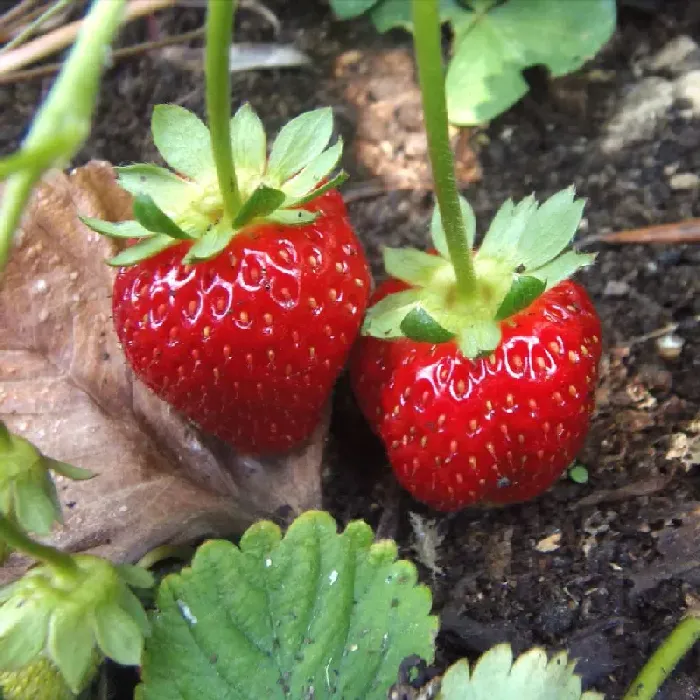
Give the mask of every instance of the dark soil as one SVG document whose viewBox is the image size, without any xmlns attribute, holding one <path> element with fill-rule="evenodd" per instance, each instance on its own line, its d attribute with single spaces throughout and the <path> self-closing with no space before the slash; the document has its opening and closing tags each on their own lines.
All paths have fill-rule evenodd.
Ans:
<svg viewBox="0 0 700 700">
<path fill-rule="evenodd" d="M 460 656 L 476 654 L 498 641 L 510 640 L 519 651 L 536 643 L 552 650 L 563 647 L 579 658 L 586 683 L 617 699 L 648 656 L 693 602 L 700 575 L 700 478 L 683 442 L 698 444 L 700 385 L 700 329 L 692 319 L 700 312 L 700 248 L 690 246 L 599 246 L 599 264 L 580 276 L 597 304 L 604 327 L 605 352 L 596 416 L 581 460 L 591 475 L 586 486 L 565 479 L 536 502 L 501 510 L 465 512 L 444 517 L 428 511 L 395 488 L 381 446 L 366 428 L 343 379 L 337 392 L 325 480 L 326 506 L 342 523 L 363 517 L 384 535 L 397 538 L 403 554 L 429 564 L 433 556 L 440 571 L 420 565 L 423 579 L 433 587 L 436 612 L 442 616 L 437 663 L 441 666 Z M 700 216 L 699 190 L 672 190 L 669 172 L 700 172 L 700 120 L 677 104 L 661 119 L 654 135 L 612 156 L 601 153 L 600 142 L 608 119 L 614 114 L 624 94 L 644 73 L 644 59 L 684 32 L 700 41 L 700 25 L 685 13 L 685 2 L 666 2 L 662 12 L 625 8 L 621 13 L 618 33 L 597 59 L 576 76 L 550 84 L 534 76 L 535 90 L 516 108 L 471 137 L 483 174 L 466 192 L 480 220 L 481 231 L 502 201 L 535 192 L 541 198 L 572 183 L 588 201 L 581 237 Z M 367 21 L 333 22 L 324 3 L 306 0 L 289 3 L 269 2 L 283 24 L 279 41 L 293 42 L 312 57 L 311 68 L 235 74 L 233 92 L 236 103 L 249 99 L 272 130 L 297 112 L 325 104 L 333 105 L 345 141 L 353 144 L 362 108 L 346 100 L 347 86 L 336 78 L 336 61 L 342 53 L 357 50 L 361 55 L 411 47 L 408 36 L 399 32 L 380 37 Z M 203 75 L 151 54 L 120 63 L 107 74 L 94 132 L 75 164 L 97 157 L 117 163 L 157 158 L 147 129 L 153 104 L 172 101 L 203 113 Z M 350 214 L 379 278 L 382 274 L 379 251 L 382 244 L 425 244 L 432 197 L 422 190 L 384 190 L 365 163 L 350 159 Z M 4 153 L 15 143 L 48 82 L 34 81 L 0 89 L 0 142 Z M 687 657 L 660 697 L 679 699 L 700 698 L 700 650 Z M 650 333 L 676 322 L 686 343 L 677 361 L 663 360 Z M 275 41 L 272 29 L 256 13 L 241 11 L 239 37 L 251 41 Z M 408 512 L 420 513 L 444 538 L 435 553 L 412 530 Z M 163 21 L 162 31 L 185 30 L 201 23 L 201 11 L 183 8 Z M 135 23 L 124 34 L 122 44 L 143 38 L 147 25 Z M 368 99 L 380 99 L 387 86 L 378 81 Z M 389 138 L 400 141 L 401 120 Z"/>
</svg>

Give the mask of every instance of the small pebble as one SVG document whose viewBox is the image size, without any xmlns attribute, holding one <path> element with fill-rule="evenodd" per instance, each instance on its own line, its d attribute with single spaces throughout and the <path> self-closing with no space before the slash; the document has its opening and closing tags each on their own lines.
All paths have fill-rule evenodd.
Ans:
<svg viewBox="0 0 700 700">
<path fill-rule="evenodd" d="M 657 339 L 656 344 L 658 355 L 665 360 L 678 360 L 685 342 L 685 340 L 681 337 L 672 333 L 669 333 Z"/>
</svg>

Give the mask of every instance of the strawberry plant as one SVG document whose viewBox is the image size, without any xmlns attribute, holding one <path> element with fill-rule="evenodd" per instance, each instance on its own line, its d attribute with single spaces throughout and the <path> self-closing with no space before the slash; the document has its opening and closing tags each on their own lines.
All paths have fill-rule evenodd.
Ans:
<svg viewBox="0 0 700 700">
<path fill-rule="evenodd" d="M 301 445 L 313 432 L 360 327 L 369 294 L 369 272 L 364 253 L 350 225 L 341 195 L 336 190 L 345 175 L 332 175 L 342 154 L 342 141 L 328 148 L 333 129 L 331 109 L 320 109 L 295 118 L 280 131 L 267 158 L 265 130 L 255 112 L 245 104 L 230 121 L 230 89 L 226 61 L 234 3 L 213 3 L 208 21 L 207 61 L 207 107 L 210 130 L 193 114 L 177 106 L 161 105 L 154 110 L 152 128 L 155 144 L 173 172 L 147 163 L 118 168 L 120 186 L 134 195 L 134 220 L 117 223 L 84 219 L 97 233 L 136 241 L 109 262 L 120 268 L 114 283 L 113 308 L 115 327 L 133 371 L 158 395 L 208 432 L 246 453 L 282 452 Z"/>
<path fill-rule="evenodd" d="M 448 140 L 444 85 L 442 79 L 437 4 L 415 0 L 414 5 L 415 45 L 438 204 L 432 222 L 433 251 L 386 249 L 385 263 L 390 279 L 377 289 L 352 361 L 352 385 L 365 416 L 386 445 L 389 459 L 400 482 L 418 499 L 440 510 L 456 510 L 475 503 L 501 504 L 527 500 L 547 489 L 571 462 L 587 433 L 601 351 L 601 333 L 599 319 L 584 289 L 567 278 L 594 258 L 565 249 L 579 224 L 583 203 L 574 199 L 573 190 L 559 192 L 539 207 L 532 196 L 516 205 L 509 201 L 499 210 L 479 249 L 473 254 L 475 220 L 468 203 L 458 198 Z"/>
<path fill-rule="evenodd" d="M 522 74 L 523 69 L 536 65 L 545 65 L 555 78 L 575 71 L 607 42 L 614 30 L 616 18 L 616 0 L 576 0 L 572 2 L 557 0 L 440 0 L 440 22 L 448 23 L 452 31 L 452 56 L 446 78 L 447 103 L 450 122 L 461 125 L 473 125 L 489 121 L 509 108 L 527 93 L 528 86 Z M 410 0 L 329 0 L 337 18 L 347 19 L 367 13 L 376 28 L 382 33 L 398 26 L 413 32 L 416 25 L 411 15 Z"/>
</svg>

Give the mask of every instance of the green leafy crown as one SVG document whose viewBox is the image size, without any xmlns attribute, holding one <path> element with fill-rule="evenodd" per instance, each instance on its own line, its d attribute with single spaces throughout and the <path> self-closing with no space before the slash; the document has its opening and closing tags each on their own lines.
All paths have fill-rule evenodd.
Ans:
<svg viewBox="0 0 700 700">
<path fill-rule="evenodd" d="M 329 147 L 334 128 L 331 108 L 323 108 L 302 114 L 285 125 L 272 144 L 268 159 L 265 133 L 261 120 L 249 104 L 244 104 L 231 120 L 231 147 L 242 204 L 231 221 L 224 216 L 223 198 L 218 183 L 209 129 L 194 113 L 175 105 L 159 105 L 154 108 L 151 126 L 155 145 L 172 171 L 152 164 L 137 164 L 116 168 L 119 184 L 134 196 L 133 220 L 115 223 L 84 217 L 83 222 L 98 233 L 120 239 L 139 239 L 137 243 L 118 254 L 109 263 L 116 266 L 132 265 L 183 241 L 192 242 L 183 260 L 187 264 L 209 259 L 220 253 L 244 227 L 264 220 L 289 225 L 302 225 L 312 222 L 317 214 L 300 208 L 324 192 L 341 184 L 345 178 L 343 171 L 332 176 L 341 158 L 343 145 L 341 139 Z"/>
<path fill-rule="evenodd" d="M 456 292 L 456 279 L 438 207 L 434 211 L 431 226 L 432 239 L 437 255 L 413 249 L 385 248 L 384 253 L 385 268 L 389 275 L 410 285 L 409 289 L 387 295 L 368 310 L 362 330 L 363 334 L 389 340 L 407 338 L 420 342 L 441 343 L 455 340 L 466 357 L 472 358 L 492 352 L 500 342 L 502 321 L 528 306 L 542 293 L 594 261 L 595 255 L 566 251 L 580 222 L 585 200 L 574 199 L 574 188 L 570 187 L 557 193 L 539 206 L 532 194 L 517 204 L 510 199 L 499 209 L 473 259 L 477 280 L 477 292 L 469 298 L 462 298 Z M 469 246 L 473 248 L 476 225 L 474 214 L 466 199 L 460 198 Z"/>
</svg>

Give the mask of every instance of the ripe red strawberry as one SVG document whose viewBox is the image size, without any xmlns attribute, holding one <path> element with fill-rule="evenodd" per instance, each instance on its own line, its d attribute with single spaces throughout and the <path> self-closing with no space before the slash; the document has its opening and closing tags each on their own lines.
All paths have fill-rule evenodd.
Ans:
<svg viewBox="0 0 700 700">
<path fill-rule="evenodd" d="M 588 429 L 601 353 L 601 325 L 589 297 L 580 285 L 561 278 L 592 259 L 569 252 L 522 276 L 512 275 L 517 263 L 514 258 L 505 278 L 532 290 L 519 296 L 511 291 L 489 308 L 486 294 L 500 288 L 497 262 L 508 249 L 505 229 L 516 230 L 522 223 L 524 204 L 510 211 L 506 227 L 501 219 L 500 245 L 494 245 L 491 230 L 474 261 L 484 295 L 461 305 L 453 301 L 454 274 L 449 260 L 412 251 L 387 251 L 387 268 L 407 281 L 390 279 L 375 292 L 365 327 L 366 336 L 358 342 L 351 358 L 351 381 L 361 409 L 386 446 L 389 460 L 401 484 L 417 499 L 437 509 L 450 512 L 475 503 L 504 504 L 528 500 L 549 488 L 580 450 Z M 546 204 L 527 213 L 535 230 L 558 209 L 565 220 L 566 209 L 577 203 L 560 194 L 557 206 Z M 411 305 L 430 310 L 426 325 L 406 324 L 407 310 Z M 439 220 L 433 227 L 438 249 L 442 244 Z M 492 346 L 488 332 L 490 323 L 497 329 Z M 551 282 L 547 291 L 537 279 L 540 275 Z M 579 219 L 566 226 L 569 238 Z M 478 344 L 472 356 L 468 356 L 474 336 Z M 475 323 L 468 315 L 482 313 Z"/>
<path fill-rule="evenodd" d="M 340 157 L 341 143 L 326 150 L 332 127 L 330 110 L 319 110 L 295 119 L 278 135 L 267 163 L 262 129 L 252 110 L 245 105 L 234 118 L 232 140 L 242 201 L 234 218 L 227 220 L 214 174 L 211 153 L 206 159 L 196 147 L 209 138 L 207 129 L 195 116 L 176 107 L 157 107 L 153 128 L 157 147 L 179 175 L 147 165 L 119 169 L 120 183 L 136 196 L 134 213 L 137 220 L 114 225 L 88 219 L 87 224 L 107 235 L 144 238 L 111 261 L 121 267 L 114 283 L 113 310 L 115 327 L 128 361 L 139 378 L 159 396 L 204 429 L 243 451 L 256 454 L 285 451 L 302 443 L 312 434 L 357 334 L 368 302 L 370 281 L 367 261 L 349 222 L 343 201 L 335 186 L 341 178 L 326 179 Z M 191 141 L 185 149 L 176 137 L 185 132 Z"/>
</svg>

